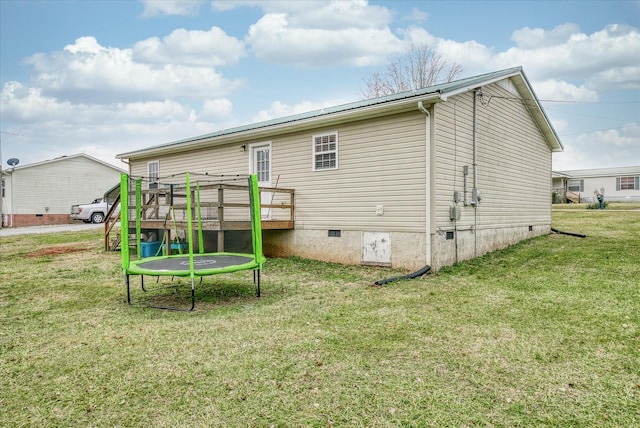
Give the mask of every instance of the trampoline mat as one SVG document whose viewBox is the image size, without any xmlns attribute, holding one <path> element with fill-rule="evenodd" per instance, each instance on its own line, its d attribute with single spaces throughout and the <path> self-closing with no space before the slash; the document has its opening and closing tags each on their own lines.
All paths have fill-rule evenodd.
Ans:
<svg viewBox="0 0 640 428">
<path fill-rule="evenodd" d="M 221 269 L 253 262 L 254 258 L 249 256 L 227 255 L 205 254 L 193 255 L 194 263 L 194 271 L 202 270 Z M 189 271 L 189 255 L 181 255 L 179 256 L 173 256 L 164 258 L 138 262 L 137 266 L 142 269 L 157 271 Z"/>
</svg>

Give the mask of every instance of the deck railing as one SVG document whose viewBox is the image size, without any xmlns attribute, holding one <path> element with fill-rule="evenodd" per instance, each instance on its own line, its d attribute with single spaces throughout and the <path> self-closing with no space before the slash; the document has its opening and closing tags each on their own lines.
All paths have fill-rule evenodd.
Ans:
<svg viewBox="0 0 640 428">
<path fill-rule="evenodd" d="M 198 206 L 200 211 L 200 224 L 203 230 L 218 231 L 218 251 L 222 251 L 224 244 L 224 232 L 232 230 L 252 230 L 249 214 L 249 203 L 246 198 L 248 186 L 234 184 L 217 183 L 200 185 L 198 204 L 196 191 L 192 188 L 191 192 L 192 208 L 192 220 L 198 219 Z M 171 188 L 147 189 L 142 190 L 141 219 L 141 229 L 160 230 L 169 235 L 173 229 L 186 229 L 187 219 L 186 188 L 182 185 L 175 185 Z M 295 190 L 272 187 L 259 187 L 260 194 L 263 230 L 279 230 L 295 229 Z M 114 239 L 110 239 L 120 218 L 120 212 L 112 209 L 105 218 L 105 250 L 116 250 L 120 242 L 119 233 Z M 198 223 L 193 221 L 193 227 L 198 228 Z"/>
</svg>

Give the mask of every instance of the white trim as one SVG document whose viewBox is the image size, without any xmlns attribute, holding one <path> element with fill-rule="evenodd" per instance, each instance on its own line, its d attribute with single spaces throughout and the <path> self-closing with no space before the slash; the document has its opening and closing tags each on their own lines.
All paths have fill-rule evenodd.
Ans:
<svg viewBox="0 0 640 428">
<path fill-rule="evenodd" d="M 273 173 L 272 172 L 273 168 L 272 143 L 271 141 L 264 141 L 264 142 L 249 144 L 248 148 L 249 152 L 249 164 L 248 166 L 249 170 L 249 174 L 255 173 L 254 168 L 254 149 L 262 147 L 268 147 L 269 151 L 269 175 L 268 180 L 269 186 L 271 186 Z M 262 183 L 266 181 L 257 180 Z"/>
<path fill-rule="evenodd" d="M 156 161 L 151 161 L 147 162 L 147 180 L 148 178 L 147 187 L 148 189 L 152 189 L 151 184 L 152 184 L 151 179 L 150 168 L 149 168 L 151 164 L 157 164 L 157 179 L 159 183 L 160 175 L 160 161 L 158 160 L 154 160 Z"/>
<path fill-rule="evenodd" d="M 328 132 L 313 134 L 311 139 L 312 147 L 312 171 L 315 172 L 339 170 L 339 134 L 337 130 Z M 335 167 L 329 168 L 316 168 L 316 148 L 315 140 L 319 137 L 329 136 L 331 135 L 335 135 Z M 330 150 L 327 152 L 320 152 L 323 153 L 330 153 L 334 152 Z"/>
</svg>

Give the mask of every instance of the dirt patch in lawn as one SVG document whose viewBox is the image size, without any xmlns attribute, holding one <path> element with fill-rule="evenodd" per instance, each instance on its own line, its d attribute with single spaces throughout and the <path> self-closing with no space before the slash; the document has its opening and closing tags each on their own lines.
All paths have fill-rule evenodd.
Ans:
<svg viewBox="0 0 640 428">
<path fill-rule="evenodd" d="M 68 254 L 77 252 L 88 251 L 90 248 L 72 247 L 65 246 L 63 247 L 51 247 L 27 254 L 26 257 L 36 257 L 57 255 Z"/>
</svg>

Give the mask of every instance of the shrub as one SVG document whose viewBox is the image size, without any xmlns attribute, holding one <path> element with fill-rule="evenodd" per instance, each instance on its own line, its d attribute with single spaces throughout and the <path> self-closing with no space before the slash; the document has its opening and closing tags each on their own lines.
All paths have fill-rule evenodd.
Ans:
<svg viewBox="0 0 640 428">
<path fill-rule="evenodd" d="M 600 209 L 600 204 L 599 202 L 595 202 L 587 205 L 587 209 Z M 603 204 L 603 209 L 607 207 L 609 203 L 608 201 L 604 201 Z"/>
</svg>

